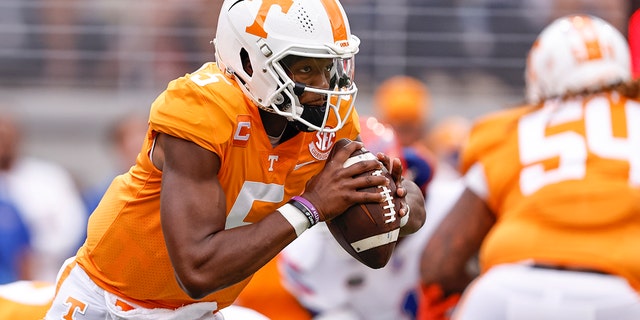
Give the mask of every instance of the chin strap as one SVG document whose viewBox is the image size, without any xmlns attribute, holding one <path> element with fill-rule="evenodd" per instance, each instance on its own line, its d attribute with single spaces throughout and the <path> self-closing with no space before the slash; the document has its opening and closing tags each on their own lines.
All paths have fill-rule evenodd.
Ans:
<svg viewBox="0 0 640 320">
<path fill-rule="evenodd" d="M 324 121 L 325 113 L 327 109 L 326 105 L 321 107 L 309 106 L 303 106 L 303 111 L 300 117 L 305 120 L 314 125 L 318 126 L 322 125 L 323 121 Z M 307 132 L 311 132 L 315 131 L 299 121 L 295 120 L 293 124 L 294 124 L 295 128 L 300 131 Z"/>
</svg>

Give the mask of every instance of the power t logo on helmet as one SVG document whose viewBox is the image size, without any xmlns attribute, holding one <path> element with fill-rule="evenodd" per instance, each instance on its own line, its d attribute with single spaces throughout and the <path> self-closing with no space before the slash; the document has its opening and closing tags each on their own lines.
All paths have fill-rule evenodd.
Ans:
<svg viewBox="0 0 640 320">
<path fill-rule="evenodd" d="M 267 38 L 268 36 L 267 32 L 264 29 L 264 23 L 266 19 L 268 13 L 270 9 L 274 6 L 280 7 L 281 11 L 286 14 L 293 3 L 293 0 L 274 0 L 270 1 L 263 1 L 259 11 L 252 25 L 246 28 L 246 32 L 257 36 L 263 38 Z"/>
<path fill-rule="evenodd" d="M 259 108 L 285 117 L 301 131 L 316 131 L 335 132 L 341 128 L 353 109 L 357 88 L 353 80 L 354 64 L 353 59 L 358 50 L 360 40 L 351 33 L 346 15 L 340 3 L 334 0 L 242 0 L 238 1 L 226 1 L 223 5 L 214 45 L 216 50 L 216 62 L 221 69 L 236 80 L 241 89 Z M 311 84 L 291 77 L 291 66 L 301 59 L 311 59 L 318 62 L 310 67 L 324 71 L 324 81 Z M 300 99 L 304 96 L 314 95 L 314 99 Z"/>
<path fill-rule="evenodd" d="M 629 80 L 631 76 L 629 51 L 624 36 L 608 23 L 597 17 L 586 15 L 571 15 L 556 20 L 542 31 L 535 42 L 528 56 L 525 77 L 527 102 L 536 103 L 549 98 L 560 98 L 567 95 L 575 94 L 605 86 L 610 86 Z"/>
</svg>

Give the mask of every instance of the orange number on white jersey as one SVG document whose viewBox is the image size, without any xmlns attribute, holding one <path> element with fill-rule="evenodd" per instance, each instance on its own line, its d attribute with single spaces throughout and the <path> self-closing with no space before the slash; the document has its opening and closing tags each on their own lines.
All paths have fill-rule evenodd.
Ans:
<svg viewBox="0 0 640 320">
<path fill-rule="evenodd" d="M 584 178 L 586 174 L 588 151 L 603 158 L 629 161 L 629 181 L 631 185 L 640 186 L 640 117 L 640 104 L 628 100 L 625 106 L 625 116 L 627 132 L 627 136 L 623 138 L 614 136 L 613 132 L 611 110 L 611 103 L 607 98 L 598 97 L 588 101 L 583 110 L 580 99 L 556 109 L 547 107 L 525 116 L 520 119 L 518 128 L 520 160 L 523 166 L 520 176 L 520 190 L 526 196 L 549 184 L 567 180 L 578 180 Z M 584 120 L 585 135 L 572 131 L 567 131 L 550 135 L 545 134 L 546 127 L 580 120 Z M 558 157 L 558 166 L 553 169 L 545 169 L 541 161 Z"/>
</svg>

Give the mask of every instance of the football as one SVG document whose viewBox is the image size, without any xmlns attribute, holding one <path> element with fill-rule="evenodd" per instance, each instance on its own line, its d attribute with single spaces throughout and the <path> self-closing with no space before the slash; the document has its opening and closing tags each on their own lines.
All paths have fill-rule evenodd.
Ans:
<svg viewBox="0 0 640 320">
<path fill-rule="evenodd" d="M 384 168 L 380 170 L 373 170 L 359 175 L 386 175 L 391 182 L 389 186 L 381 186 L 366 188 L 359 191 L 382 193 L 387 199 L 380 203 L 370 203 L 355 205 L 349 208 L 345 212 L 333 219 L 326 222 L 328 228 L 335 239 L 349 254 L 362 263 L 373 269 L 383 268 L 388 262 L 395 247 L 398 238 L 400 225 L 400 217 L 398 213 L 400 206 L 400 201 L 394 197 L 396 188 L 390 173 Z M 354 152 L 345 163 L 345 167 L 363 160 L 377 159 L 375 155 L 365 149 L 361 149 Z M 349 143 L 350 139 L 341 139 L 336 142 L 329 156 L 331 158 L 335 152 Z"/>
</svg>

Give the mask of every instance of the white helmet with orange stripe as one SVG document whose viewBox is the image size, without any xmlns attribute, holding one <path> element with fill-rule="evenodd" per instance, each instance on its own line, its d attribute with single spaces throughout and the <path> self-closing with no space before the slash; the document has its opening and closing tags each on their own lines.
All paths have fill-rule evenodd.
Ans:
<svg viewBox="0 0 640 320">
<path fill-rule="evenodd" d="M 557 19 L 545 28 L 538 37 L 529 52 L 525 74 L 526 86 L 526 97 L 528 102 L 536 103 L 542 100 L 590 90 L 596 90 L 600 87 L 613 85 L 630 79 L 630 61 L 628 45 L 623 35 L 610 24 L 599 18 L 588 15 L 571 15 Z"/>
<path fill-rule="evenodd" d="M 220 15 L 215 39 L 216 61 L 221 70 L 233 75 L 246 95 L 260 108 L 286 117 L 290 120 L 302 124 L 303 131 L 335 131 L 341 128 L 352 109 L 357 89 L 353 79 L 353 59 L 358 50 L 360 40 L 351 34 L 346 14 L 338 0 L 225 0 Z M 298 83 L 289 78 L 281 62 L 288 57 L 333 58 L 330 88 L 317 88 Z M 327 95 L 326 103 L 324 107 L 305 108 L 297 99 L 305 90 Z M 330 128 L 325 126 L 329 117 L 335 117 L 337 125 Z M 348 109 L 338 112 L 340 107 Z"/>
</svg>

